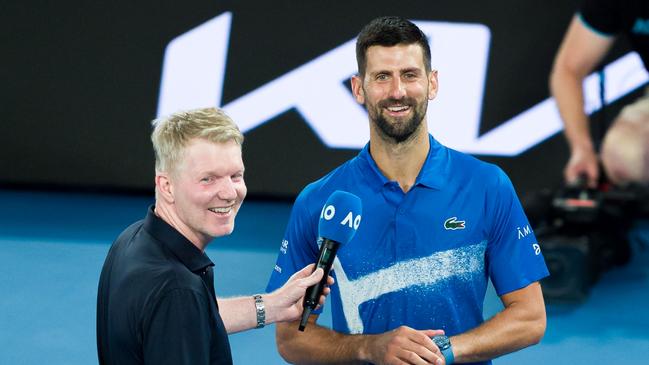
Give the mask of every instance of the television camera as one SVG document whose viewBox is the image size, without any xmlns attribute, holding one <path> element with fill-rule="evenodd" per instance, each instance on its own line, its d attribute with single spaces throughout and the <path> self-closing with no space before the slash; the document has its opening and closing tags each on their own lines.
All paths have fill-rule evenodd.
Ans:
<svg viewBox="0 0 649 365">
<path fill-rule="evenodd" d="M 544 190 L 533 194 L 523 199 L 523 204 L 540 245 L 551 275 L 542 281 L 544 297 L 551 301 L 569 301 L 582 300 L 586 298 L 592 286 L 603 272 L 613 267 L 626 264 L 631 259 L 631 250 L 628 234 L 635 220 L 649 217 L 649 188 L 645 186 L 631 185 L 620 187 L 602 184 L 596 189 L 588 189 L 584 178 L 575 184 L 553 190 Z"/>
</svg>

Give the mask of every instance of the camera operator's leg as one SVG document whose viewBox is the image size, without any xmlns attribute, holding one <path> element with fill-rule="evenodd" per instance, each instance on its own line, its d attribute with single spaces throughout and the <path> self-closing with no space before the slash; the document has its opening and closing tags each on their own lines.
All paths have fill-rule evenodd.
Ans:
<svg viewBox="0 0 649 365">
<path fill-rule="evenodd" d="M 615 184 L 623 185 L 629 183 L 649 184 L 649 96 L 644 96 L 634 103 L 624 108 L 612 125 L 605 137 L 602 146 L 601 157 L 607 177 Z"/>
</svg>

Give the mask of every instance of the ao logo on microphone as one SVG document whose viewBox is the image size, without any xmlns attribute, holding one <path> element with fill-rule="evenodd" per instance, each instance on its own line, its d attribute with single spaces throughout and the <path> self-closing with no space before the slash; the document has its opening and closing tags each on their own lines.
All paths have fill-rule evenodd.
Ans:
<svg viewBox="0 0 649 365">
<path fill-rule="evenodd" d="M 354 217 L 352 212 L 350 211 L 340 223 L 341 225 L 345 225 L 356 230 L 357 230 L 360 224 L 361 220 L 361 215 L 359 214 Z M 327 205 L 323 207 L 321 213 L 320 218 L 328 221 L 334 218 L 336 213 L 336 209 L 334 205 Z"/>
</svg>

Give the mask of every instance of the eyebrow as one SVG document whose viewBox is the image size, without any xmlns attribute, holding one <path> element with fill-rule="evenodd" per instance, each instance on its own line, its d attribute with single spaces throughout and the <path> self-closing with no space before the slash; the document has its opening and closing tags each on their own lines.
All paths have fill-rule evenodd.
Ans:
<svg viewBox="0 0 649 365">
<path fill-rule="evenodd" d="M 421 68 L 415 67 L 407 67 L 409 68 L 400 69 L 398 72 L 401 74 L 411 72 L 419 74 L 423 73 Z M 371 76 L 375 76 L 379 74 L 391 74 L 392 72 L 393 71 L 385 70 L 377 70 L 379 71 L 371 72 L 370 74 Z"/>
<path fill-rule="evenodd" d="M 245 166 L 244 168 L 238 169 L 233 172 L 234 173 L 224 175 L 220 172 L 215 170 L 200 170 L 196 173 L 200 176 L 210 175 L 215 176 L 223 177 L 224 176 L 229 176 L 234 174 L 241 173 L 243 174 L 245 171 Z"/>
<path fill-rule="evenodd" d="M 409 67 L 411 68 L 407 68 L 400 70 L 400 72 L 401 74 L 410 72 L 417 73 L 417 74 L 422 73 L 422 70 L 420 68 L 414 67 Z"/>
</svg>

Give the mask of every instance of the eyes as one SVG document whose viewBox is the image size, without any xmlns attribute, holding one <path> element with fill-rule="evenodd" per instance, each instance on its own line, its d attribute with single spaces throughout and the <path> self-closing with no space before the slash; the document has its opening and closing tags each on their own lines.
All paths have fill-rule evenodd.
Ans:
<svg viewBox="0 0 649 365">
<path fill-rule="evenodd" d="M 380 81 L 385 81 L 389 80 L 389 75 L 384 73 L 379 73 L 375 78 L 375 80 Z"/>
<path fill-rule="evenodd" d="M 419 73 L 415 71 L 406 71 L 401 73 L 401 78 L 406 81 L 413 81 L 418 79 L 419 77 Z M 377 74 L 376 75 L 374 79 L 380 82 L 384 81 L 388 81 L 392 78 L 392 74 L 385 72 L 381 72 Z"/>
<path fill-rule="evenodd" d="M 204 185 L 211 184 L 215 183 L 221 177 L 219 177 L 212 175 L 206 175 L 200 179 L 200 183 Z M 234 182 L 238 182 L 243 181 L 243 172 L 238 172 L 230 176 L 230 179 Z"/>
<path fill-rule="evenodd" d="M 416 79 L 418 78 L 418 74 L 414 72 L 408 72 L 406 73 L 405 73 L 401 76 L 405 79 Z"/>
<path fill-rule="evenodd" d="M 231 179 L 234 181 L 242 181 L 243 179 L 243 172 L 239 172 L 231 176 Z"/>
</svg>

